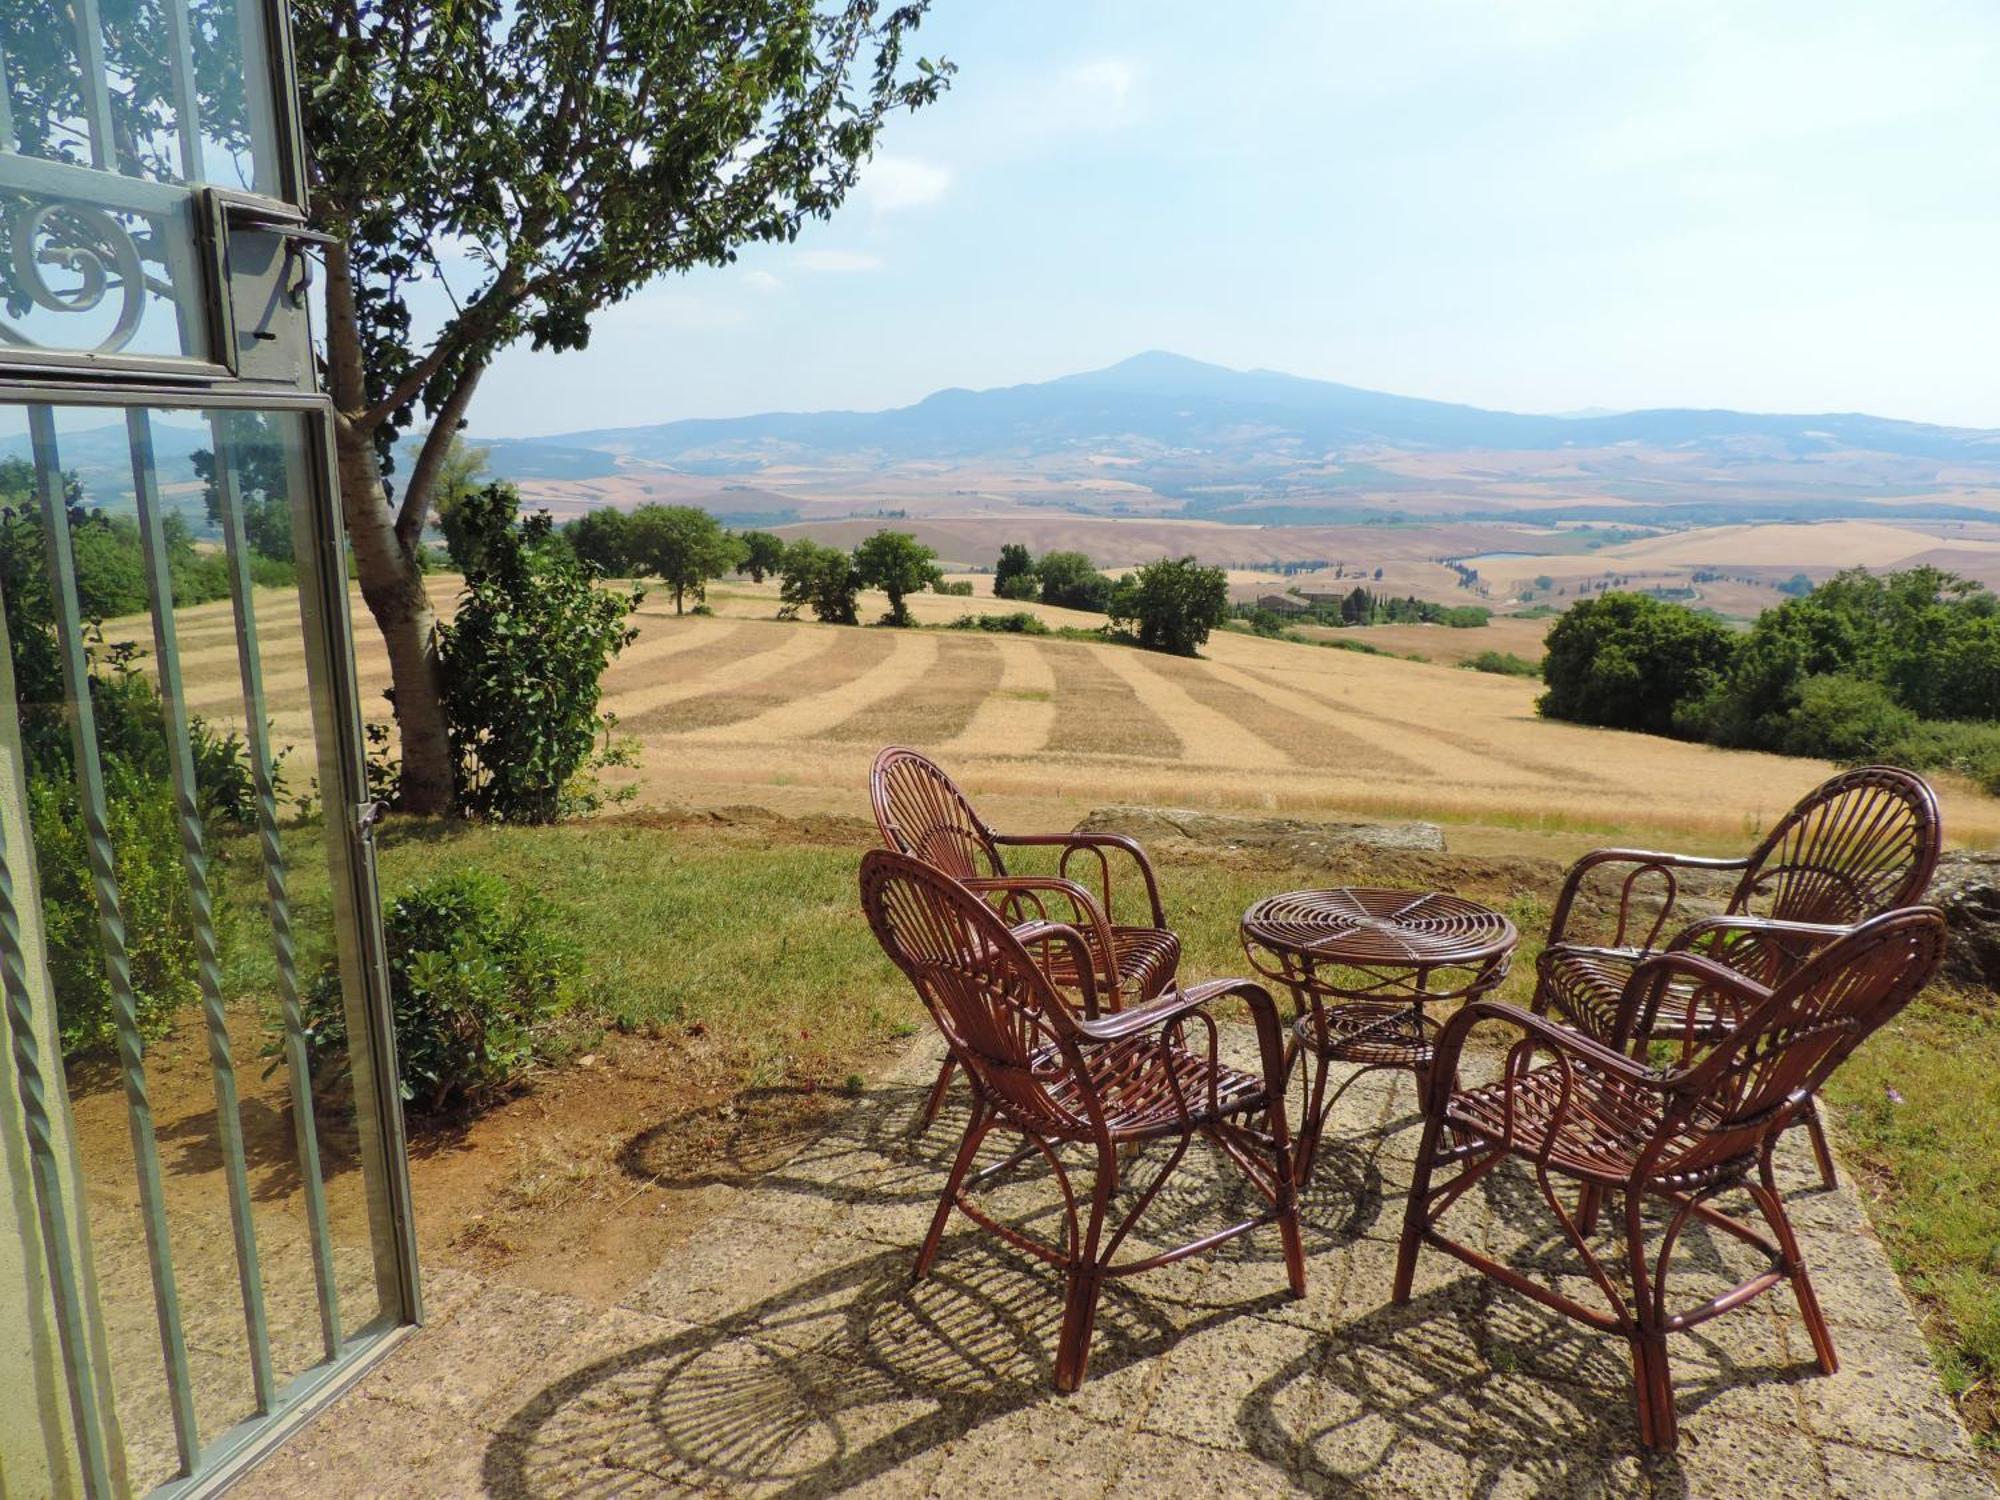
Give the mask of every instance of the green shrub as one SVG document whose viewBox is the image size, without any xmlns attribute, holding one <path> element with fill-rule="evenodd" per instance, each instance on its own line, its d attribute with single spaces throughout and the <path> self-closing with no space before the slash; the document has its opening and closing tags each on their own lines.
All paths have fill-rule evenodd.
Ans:
<svg viewBox="0 0 2000 1500">
<path fill-rule="evenodd" d="M 1686 732 L 1677 712 L 1686 702 L 1708 696 L 1730 669 L 1738 644 L 1727 628 L 1682 607 L 1633 593 L 1613 592 L 1574 604 L 1549 632 L 1543 675 L 1549 687 L 1537 702 L 1541 715 L 1587 724 L 1660 733 Z"/>
<path fill-rule="evenodd" d="M 482 871 L 442 873 L 410 888 L 387 904 L 384 916 L 402 1098 L 419 1114 L 487 1104 L 547 1052 L 554 1038 L 553 1024 L 572 1001 L 581 965 L 581 947 L 565 933 L 562 914 L 538 899 L 512 900 L 506 882 Z M 342 982 L 337 964 L 331 962 L 311 983 L 306 998 L 306 1032 L 316 1074 L 346 1071 L 348 1039 Z"/>
<path fill-rule="evenodd" d="M 935 592 L 941 595 L 957 597 L 972 597 L 974 590 L 971 580 L 940 580 L 933 587 Z"/>
<path fill-rule="evenodd" d="M 998 614 L 986 613 L 960 617 L 949 622 L 949 628 L 955 629 L 1031 635 L 1048 635 L 1052 633 L 1048 625 L 1032 613 L 1025 611 Z"/>
<path fill-rule="evenodd" d="M 184 869 L 171 790 L 168 783 L 107 765 L 106 819 L 111 837 L 140 1035 L 149 1039 L 165 1033 L 176 1010 L 197 999 L 197 970 Z M 117 1040 L 112 997 L 105 973 L 87 839 L 76 795 L 69 784 L 34 776 L 28 786 L 45 936 L 61 1045 L 65 1056 L 108 1050 Z"/>
<path fill-rule="evenodd" d="M 1531 678 L 1538 678 L 1541 674 L 1540 664 L 1510 652 L 1485 650 L 1462 663 L 1466 669 L 1484 673 Z"/>
<path fill-rule="evenodd" d="M 596 588 L 594 570 L 554 533 L 546 512 L 514 522 L 517 496 L 498 484 L 465 496 L 458 507 L 461 520 L 478 539 L 479 564 L 467 577 L 455 618 L 438 630 L 443 702 L 450 736 L 457 805 L 470 815 L 508 821 L 543 822 L 595 808 L 603 799 L 592 772 L 608 763 L 610 725 L 599 712 L 602 677 L 612 659 L 637 634 L 626 621 L 639 596 L 622 597 Z"/>
</svg>

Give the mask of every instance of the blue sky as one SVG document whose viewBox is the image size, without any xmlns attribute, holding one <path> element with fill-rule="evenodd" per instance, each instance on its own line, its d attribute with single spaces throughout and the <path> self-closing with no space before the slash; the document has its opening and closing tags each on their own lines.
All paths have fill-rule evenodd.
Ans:
<svg viewBox="0 0 2000 1500">
<path fill-rule="evenodd" d="M 1163 0 L 937 0 L 922 48 L 960 64 L 955 88 L 931 111 L 893 124 L 851 203 L 792 246 L 748 249 L 736 266 L 669 279 L 600 316 L 590 349 L 561 357 L 509 351 L 483 382 L 471 418 L 475 434 L 531 434 L 762 410 L 896 406 L 947 385 L 987 386 L 1050 378 L 1156 348 L 1411 394 L 1524 410 L 1700 404 L 1767 410 L 1847 410 L 2000 428 L 2000 7 L 1989 0 L 1901 5 L 1823 0 L 1397 0 L 1220 6 Z"/>
</svg>

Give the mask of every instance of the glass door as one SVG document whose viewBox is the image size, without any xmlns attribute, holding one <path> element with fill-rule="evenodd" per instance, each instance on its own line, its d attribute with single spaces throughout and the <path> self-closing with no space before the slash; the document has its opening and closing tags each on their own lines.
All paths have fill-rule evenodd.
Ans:
<svg viewBox="0 0 2000 1500">
<path fill-rule="evenodd" d="M 371 844 L 350 599 L 330 461 L 330 409 L 316 388 L 304 290 L 309 269 L 284 11 L 275 0 L 71 0 L 62 7 L 8 6 L 0 20 L 0 676 L 0 1145 L 12 1222 L 0 1228 L 0 1368 L 22 1373 L 21 1399 L 0 1404 L 0 1471 L 7 1494 L 180 1495 L 216 1489 L 387 1348 L 420 1311 Z"/>
</svg>

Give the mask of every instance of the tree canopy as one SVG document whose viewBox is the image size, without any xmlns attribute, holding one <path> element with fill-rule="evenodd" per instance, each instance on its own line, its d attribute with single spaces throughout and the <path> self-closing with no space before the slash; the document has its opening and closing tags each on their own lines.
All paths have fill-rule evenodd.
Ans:
<svg viewBox="0 0 2000 1500">
<path fill-rule="evenodd" d="M 934 550 L 916 541 L 910 534 L 885 530 L 871 535 L 854 549 L 854 567 L 862 586 L 882 589 L 888 596 L 890 607 L 888 623 L 901 626 L 911 622 L 905 597 L 942 581 Z"/>
<path fill-rule="evenodd" d="M 683 613 L 685 596 L 692 593 L 698 603 L 704 596 L 707 581 L 732 570 L 743 555 L 740 541 L 725 531 L 712 514 L 696 507 L 649 504 L 636 508 L 629 516 L 630 560 L 633 573 L 657 577 L 673 595 L 676 614 Z"/>
<path fill-rule="evenodd" d="M 748 573 L 755 582 L 761 583 L 766 576 L 777 572 L 784 552 L 784 542 L 777 535 L 761 530 L 750 530 L 742 533 L 740 539 L 743 544 L 743 556 L 738 565 L 738 571 Z"/>
<path fill-rule="evenodd" d="M 1088 556 L 1080 551 L 1053 551 L 1043 555 L 1034 569 L 1039 579 L 1041 603 L 1100 613 L 1108 611 L 1113 585 L 1112 580 L 1099 572 Z"/>
<path fill-rule="evenodd" d="M 446 457 L 492 356 L 518 339 L 552 351 L 583 347 L 593 315 L 666 273 L 729 263 L 745 243 L 793 241 L 806 223 L 831 216 L 854 186 L 890 115 L 931 104 L 947 85 L 952 66 L 909 55 L 929 0 L 909 0 L 884 12 L 875 0 L 740 0 L 706 8 L 659 0 L 298 0 L 294 13 L 315 227 L 327 233 L 326 384 L 333 401 L 343 509 L 363 594 L 386 639 L 401 737 L 404 805 L 423 812 L 449 810 L 452 776 L 429 601 L 421 579 L 420 544 Z M 431 426 L 396 494 L 388 480 L 397 440 L 425 413 Z M 419 308 L 450 307 L 434 328 Z"/>
<path fill-rule="evenodd" d="M 1543 716 L 1616 728 L 1672 733 L 1677 704 L 1710 692 L 1728 670 L 1736 640 L 1724 624 L 1691 610 L 1639 594 L 1609 593 L 1571 605 L 1548 633 L 1543 674 L 1548 685 L 1537 706 Z"/>
<path fill-rule="evenodd" d="M 1113 626 L 1132 629 L 1142 647 L 1185 656 L 1195 655 L 1214 627 L 1222 624 L 1228 609 L 1227 575 L 1222 568 L 1202 566 L 1192 555 L 1175 560 L 1161 558 L 1120 579 L 1114 587 L 1109 612 Z"/>
<path fill-rule="evenodd" d="M 1040 585 L 1033 558 L 1025 544 L 1003 544 L 995 570 L 993 590 L 996 597 L 1013 600 L 1031 600 L 1039 597 Z"/>
<path fill-rule="evenodd" d="M 858 623 L 859 576 L 852 554 L 802 538 L 787 545 L 781 560 L 780 617 L 795 618 L 800 610 L 808 607 L 821 622 L 852 625 Z"/>
</svg>

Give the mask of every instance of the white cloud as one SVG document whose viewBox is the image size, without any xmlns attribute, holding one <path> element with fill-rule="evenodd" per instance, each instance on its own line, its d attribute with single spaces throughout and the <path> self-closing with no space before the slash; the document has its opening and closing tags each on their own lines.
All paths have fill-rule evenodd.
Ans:
<svg viewBox="0 0 2000 1500">
<path fill-rule="evenodd" d="M 784 282 L 778 277 L 767 271 L 759 269 L 752 269 L 743 273 L 743 282 L 753 290 L 765 294 L 776 292 L 784 287 Z"/>
<path fill-rule="evenodd" d="M 934 203 L 942 198 L 950 186 L 952 174 L 947 167 L 913 158 L 879 154 L 864 169 L 860 187 L 862 194 L 877 210 L 891 210 Z"/>
<path fill-rule="evenodd" d="M 869 253 L 834 249 L 808 249 L 793 252 L 791 259 L 806 270 L 829 273 L 855 273 L 873 271 L 882 268 L 883 262 L 880 257 Z"/>
<path fill-rule="evenodd" d="M 1113 128 L 1128 123 L 1134 115 L 1133 105 L 1140 77 L 1139 66 L 1127 59 L 1113 57 L 1094 60 L 1071 68 L 1065 76 L 1066 107 L 1056 110 L 1057 115 L 1068 115 L 1067 123 L 1086 128 Z"/>
</svg>

